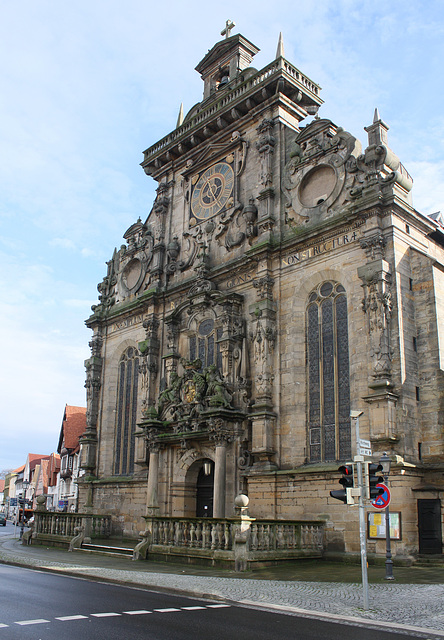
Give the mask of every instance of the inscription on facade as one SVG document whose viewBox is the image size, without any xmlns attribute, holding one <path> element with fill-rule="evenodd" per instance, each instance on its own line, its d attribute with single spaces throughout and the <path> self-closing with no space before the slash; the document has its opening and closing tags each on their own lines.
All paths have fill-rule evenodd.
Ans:
<svg viewBox="0 0 444 640">
<path fill-rule="evenodd" d="M 134 316 L 123 319 L 112 324 L 109 331 L 112 332 L 124 329 L 133 326 L 137 324 L 141 324 L 143 322 L 144 316 L 143 314 L 139 314 Z"/>
<path fill-rule="evenodd" d="M 238 286 L 246 283 L 252 281 L 254 273 L 250 272 L 246 273 L 240 274 L 234 277 L 227 281 L 226 286 L 227 289 L 230 289 L 236 286 Z"/>
<path fill-rule="evenodd" d="M 297 252 L 290 254 L 282 259 L 282 266 L 288 266 L 297 264 L 308 259 L 331 251 L 337 248 L 342 247 L 357 240 L 358 236 L 355 230 L 354 232 L 339 235 Z"/>
</svg>

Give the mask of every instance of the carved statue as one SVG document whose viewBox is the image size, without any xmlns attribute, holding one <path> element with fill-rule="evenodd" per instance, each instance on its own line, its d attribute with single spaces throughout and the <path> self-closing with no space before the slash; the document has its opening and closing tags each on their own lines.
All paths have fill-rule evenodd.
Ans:
<svg viewBox="0 0 444 640">
<path fill-rule="evenodd" d="M 170 386 L 161 393 L 159 397 L 159 401 L 158 405 L 159 409 L 159 413 L 162 411 L 163 407 L 169 404 L 174 403 L 178 403 L 181 401 L 180 396 L 180 392 L 182 383 L 181 379 L 177 373 L 173 371 L 170 378 Z"/>
<path fill-rule="evenodd" d="M 213 407 L 215 406 L 222 407 L 230 407 L 232 396 L 220 373 L 215 365 L 210 365 L 205 370 L 205 374 L 207 385 L 207 396 L 209 405 Z"/>
</svg>

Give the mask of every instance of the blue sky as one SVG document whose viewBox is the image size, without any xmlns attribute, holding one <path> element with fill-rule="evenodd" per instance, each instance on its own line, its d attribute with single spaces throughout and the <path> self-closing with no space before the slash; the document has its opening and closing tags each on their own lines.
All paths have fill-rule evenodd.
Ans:
<svg viewBox="0 0 444 640">
<path fill-rule="evenodd" d="M 140 168 L 143 150 L 174 129 L 181 101 L 186 111 L 202 98 L 202 83 L 194 67 L 217 41 L 228 17 L 236 22 L 236 29 L 261 49 L 252 64 L 259 69 L 274 60 L 279 33 L 283 33 L 286 58 L 323 88 L 321 117 L 329 118 L 367 144 L 363 127 L 371 123 L 375 106 L 389 127 L 389 144 L 414 178 L 413 205 L 425 214 L 444 209 L 444 112 L 443 108 L 444 6 L 441 0 L 390 2 L 377 0 L 359 3 L 343 0 L 283 0 L 273 5 L 264 0 L 227 0 L 223 3 L 135 0 L 80 0 L 70 3 L 59 0 L 0 0 L 0 334 L 3 363 L 1 373 L 0 470 L 24 464 L 28 452 L 49 453 L 56 449 L 65 404 L 85 405 L 83 360 L 89 356 L 89 332 L 84 325 L 115 246 L 121 246 L 123 233 L 139 216 L 144 220 L 151 209 L 156 185 Z"/>
</svg>

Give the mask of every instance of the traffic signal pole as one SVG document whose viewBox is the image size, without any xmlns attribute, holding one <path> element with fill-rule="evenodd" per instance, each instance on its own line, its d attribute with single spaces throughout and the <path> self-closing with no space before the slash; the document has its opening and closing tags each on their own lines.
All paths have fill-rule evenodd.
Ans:
<svg viewBox="0 0 444 640">
<path fill-rule="evenodd" d="M 368 585 L 367 560 L 366 535 L 365 509 L 364 500 L 363 464 L 363 456 L 359 456 L 355 456 L 357 472 L 357 477 L 359 492 L 359 519 L 360 541 L 361 563 L 363 594 L 363 607 L 365 611 L 369 608 Z M 358 425 L 358 419 L 356 421 Z"/>
<path fill-rule="evenodd" d="M 361 562 L 363 593 L 363 606 L 364 610 L 368 610 L 369 606 L 368 581 L 367 564 L 366 531 L 364 496 L 364 479 L 363 468 L 364 456 L 357 455 L 353 458 L 356 463 L 357 475 L 357 480 L 359 492 L 359 518 L 360 540 Z M 357 446 L 360 441 L 359 422 L 359 417 L 364 412 L 352 411 L 351 416 L 355 422 L 356 434 L 356 440 Z"/>
</svg>

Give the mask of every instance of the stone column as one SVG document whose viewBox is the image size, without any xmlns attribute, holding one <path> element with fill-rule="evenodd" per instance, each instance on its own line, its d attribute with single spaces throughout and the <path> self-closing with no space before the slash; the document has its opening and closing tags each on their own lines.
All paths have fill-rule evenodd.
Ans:
<svg viewBox="0 0 444 640">
<path fill-rule="evenodd" d="M 147 489 L 147 502 L 146 515 L 149 516 L 158 515 L 159 508 L 158 501 L 158 481 L 159 459 L 159 454 L 160 446 L 156 443 L 149 443 L 148 445 L 150 453 L 149 458 L 149 467 Z"/>
<path fill-rule="evenodd" d="M 101 335 L 100 327 L 97 326 L 93 337 L 89 344 L 91 351 L 91 357 L 85 361 L 86 375 L 85 387 L 87 391 L 86 431 L 81 436 L 80 440 L 81 447 L 80 466 L 86 472 L 86 476 L 93 476 L 96 469 L 97 437 L 97 425 L 99 409 L 103 359 L 101 354 L 103 341 Z"/>
<path fill-rule="evenodd" d="M 216 439 L 215 456 L 214 484 L 213 507 L 213 518 L 225 518 L 225 496 L 226 466 L 226 456 L 227 440 L 223 436 Z"/>
<path fill-rule="evenodd" d="M 267 295 L 265 298 L 250 306 L 250 315 L 252 319 L 250 333 L 254 371 L 254 385 L 253 394 L 255 401 L 251 411 L 252 431 L 252 452 L 254 459 L 254 470 L 259 471 L 272 470 L 277 467 L 273 460 L 275 453 L 273 446 L 276 420 L 276 415 L 273 409 L 274 351 L 276 336 L 276 305 Z M 263 289 L 267 292 L 270 288 L 270 283 L 265 279 L 263 285 L 255 285 L 258 289 L 258 294 Z"/>
<path fill-rule="evenodd" d="M 257 222 L 258 232 L 262 236 L 261 240 L 270 239 L 275 223 L 275 218 L 273 214 L 274 204 L 273 200 L 275 193 L 273 181 L 273 160 L 274 148 L 276 144 L 276 139 L 272 134 L 274 126 L 274 119 L 265 117 L 257 128 L 258 136 L 256 147 L 258 149 L 260 158 L 260 173 L 259 178 L 261 187 L 261 191 L 257 197 L 259 204 L 259 217 Z"/>
<path fill-rule="evenodd" d="M 386 240 L 379 228 L 367 233 L 360 243 L 367 256 L 367 263 L 358 268 L 358 275 L 362 282 L 364 296 L 362 303 L 362 308 L 366 316 L 369 341 L 369 355 L 371 366 L 371 376 L 369 383 L 370 394 L 363 398 L 369 405 L 370 439 L 373 444 L 374 452 L 383 449 L 391 449 L 401 436 L 397 433 L 396 414 L 396 406 L 399 395 L 393 391 L 394 385 L 392 379 L 392 361 L 391 328 L 392 305 L 391 288 L 392 278 L 389 264 L 384 258 Z"/>
</svg>

